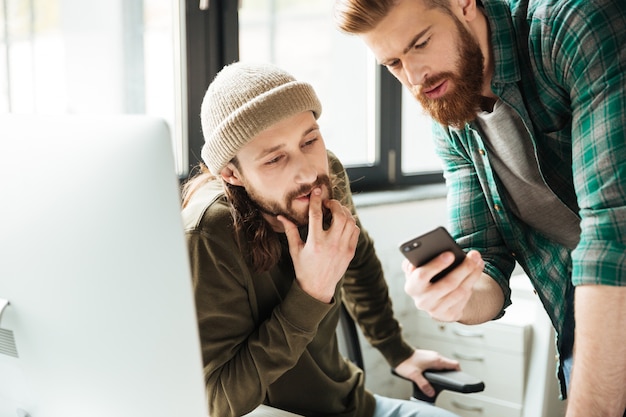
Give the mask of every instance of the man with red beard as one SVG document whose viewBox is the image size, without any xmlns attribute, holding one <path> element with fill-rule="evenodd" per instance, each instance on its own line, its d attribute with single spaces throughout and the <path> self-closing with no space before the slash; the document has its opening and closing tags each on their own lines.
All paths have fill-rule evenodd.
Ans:
<svg viewBox="0 0 626 417">
<path fill-rule="evenodd" d="M 375 56 L 413 94 L 434 120 L 436 149 L 443 162 L 448 192 L 449 230 L 468 254 L 466 261 L 432 286 L 428 280 L 454 260 L 448 252 L 417 270 L 405 262 L 406 290 L 417 306 L 438 320 L 480 323 L 500 317 L 510 302 L 509 278 L 517 261 L 529 276 L 558 334 L 559 370 L 562 397 L 569 395 L 567 417 L 623 416 L 626 404 L 626 80 L 626 2 L 622 0 L 368 0 L 336 0 L 335 17 L 341 31 L 359 35 Z"/>
<path fill-rule="evenodd" d="M 201 172 L 184 185 L 183 194 L 183 216 L 190 257 L 210 414 L 214 417 L 238 417 L 264 404 L 308 416 L 455 417 L 452 413 L 426 403 L 376 396 L 365 389 L 363 372 L 339 354 L 336 333 L 342 299 L 370 341 L 400 376 L 415 381 L 430 397 L 435 393 L 421 373 L 427 369 L 458 369 L 458 362 L 442 357 L 437 352 L 414 349 L 402 337 L 400 325 L 394 317 L 388 290 L 372 241 L 357 220 L 346 173 L 337 158 L 327 151 L 317 121 L 322 108 L 312 86 L 271 65 L 234 63 L 221 70 L 207 90 L 200 110 L 204 137 Z"/>
</svg>

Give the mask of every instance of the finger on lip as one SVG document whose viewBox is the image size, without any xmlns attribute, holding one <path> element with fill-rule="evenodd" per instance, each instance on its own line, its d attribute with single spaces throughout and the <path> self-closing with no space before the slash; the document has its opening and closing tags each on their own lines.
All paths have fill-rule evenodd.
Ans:
<svg viewBox="0 0 626 417">
<path fill-rule="evenodd" d="M 320 196 L 322 195 L 322 191 L 321 188 L 317 187 L 311 190 L 306 194 L 301 195 L 299 198 L 305 198 L 309 199 L 313 197 L 314 196 Z"/>
<path fill-rule="evenodd" d="M 319 188 L 315 188 L 305 193 L 304 193 L 295 198 L 300 199 L 304 199 L 311 198 L 315 193 L 316 195 L 315 191 Z M 322 193 L 317 193 L 317 195 L 321 194 Z"/>
</svg>

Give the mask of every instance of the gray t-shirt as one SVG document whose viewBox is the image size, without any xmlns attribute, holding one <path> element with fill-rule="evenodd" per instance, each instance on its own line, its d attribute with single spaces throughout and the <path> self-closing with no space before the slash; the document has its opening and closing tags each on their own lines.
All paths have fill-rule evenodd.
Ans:
<svg viewBox="0 0 626 417">
<path fill-rule="evenodd" d="M 552 239 L 573 250 L 580 238 L 580 218 L 558 198 L 545 182 L 541 176 L 530 136 L 522 121 L 514 110 L 499 99 L 495 104 L 492 112 L 479 112 L 476 120 L 488 148 L 490 163 L 505 189 L 512 212 L 523 221 Z"/>
</svg>

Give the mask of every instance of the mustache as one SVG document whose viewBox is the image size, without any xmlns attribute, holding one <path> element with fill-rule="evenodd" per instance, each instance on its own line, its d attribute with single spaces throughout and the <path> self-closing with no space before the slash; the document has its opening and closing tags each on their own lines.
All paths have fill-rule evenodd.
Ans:
<svg viewBox="0 0 626 417">
<path fill-rule="evenodd" d="M 287 193 L 285 197 L 286 201 L 290 201 L 296 198 L 306 194 L 310 194 L 314 188 L 319 187 L 325 186 L 328 190 L 330 194 L 330 198 L 332 198 L 332 189 L 330 179 L 327 175 L 319 175 L 313 183 L 301 185 L 298 189 L 293 190 Z"/>
<path fill-rule="evenodd" d="M 423 93 L 424 91 L 428 91 L 439 84 L 446 79 L 454 79 L 455 75 L 450 72 L 445 72 L 427 78 L 424 83 L 420 86 L 412 86 L 411 89 L 414 93 L 414 95 L 424 97 L 424 99 L 429 100 Z"/>
</svg>

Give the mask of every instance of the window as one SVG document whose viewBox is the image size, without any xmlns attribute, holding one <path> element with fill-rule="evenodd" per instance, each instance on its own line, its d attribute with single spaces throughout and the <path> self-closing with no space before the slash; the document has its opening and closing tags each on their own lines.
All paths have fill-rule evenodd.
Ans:
<svg viewBox="0 0 626 417">
<path fill-rule="evenodd" d="M 373 96 L 375 89 L 375 69 L 365 48 L 356 38 L 344 36 L 334 29 L 328 2 L 304 0 L 285 1 L 267 0 L 245 0 L 239 14 L 239 56 L 242 61 L 256 61 L 271 62 L 290 72 L 298 79 L 312 83 L 323 105 L 322 115 L 319 121 L 328 147 L 347 165 L 374 165 L 378 159 L 375 136 L 375 112 Z"/>
<path fill-rule="evenodd" d="M 78 0 L 0 0 L 0 112 L 56 114 L 148 114 L 164 118 L 170 125 L 179 174 L 184 172 L 187 158 L 184 125 L 182 115 L 184 106 L 181 64 L 179 2 L 171 0 L 111 0 L 94 2 Z"/>
<path fill-rule="evenodd" d="M 402 113 L 404 117 L 402 119 L 402 140 L 401 147 L 402 151 L 401 166 L 402 172 L 408 174 L 415 174 L 442 171 L 442 165 L 440 161 L 435 155 L 434 144 L 432 140 L 431 125 L 431 120 L 429 116 L 425 114 L 415 98 L 411 95 L 405 88 L 402 92 Z"/>
</svg>

